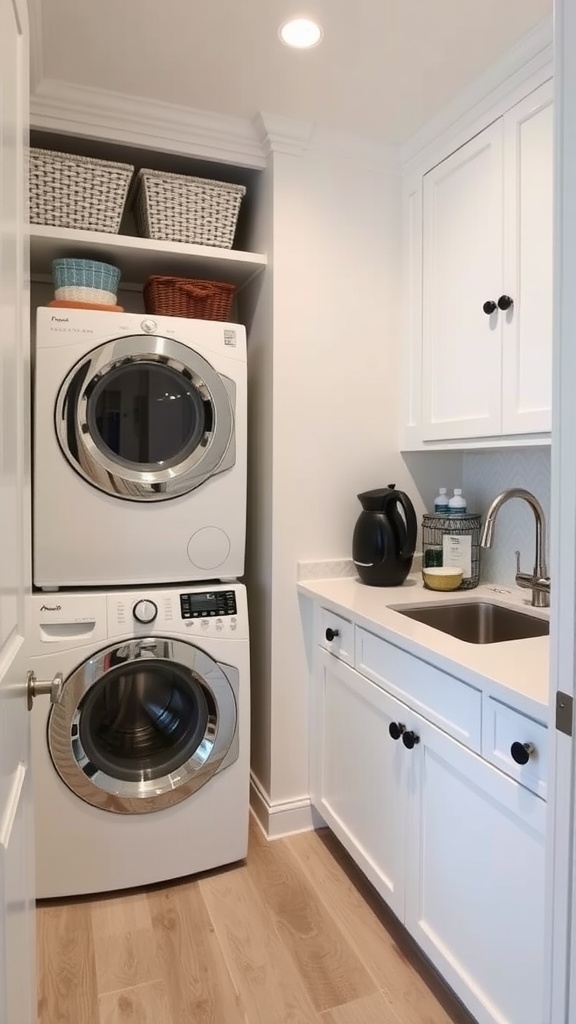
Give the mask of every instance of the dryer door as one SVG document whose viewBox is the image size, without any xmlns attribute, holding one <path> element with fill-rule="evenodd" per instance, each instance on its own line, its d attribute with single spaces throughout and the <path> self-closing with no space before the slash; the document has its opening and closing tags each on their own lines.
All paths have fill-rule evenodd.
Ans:
<svg viewBox="0 0 576 1024">
<path fill-rule="evenodd" d="M 235 412 L 235 384 L 229 378 L 219 375 L 209 362 L 192 349 L 176 341 L 159 336 L 133 335 L 110 341 L 97 347 L 75 364 L 61 386 L 56 402 L 55 423 L 58 440 L 64 454 L 74 469 L 91 484 L 114 497 L 137 501 L 159 501 L 187 493 L 215 474 L 230 468 L 235 462 L 234 416 Z"/>
<path fill-rule="evenodd" d="M 217 663 L 199 648 L 182 641 L 153 637 L 120 642 L 101 650 L 77 668 L 64 683 L 59 702 L 52 708 L 48 723 L 48 745 L 55 768 L 66 785 L 82 800 L 107 811 L 129 814 L 157 811 L 187 798 L 238 757 L 237 702 L 238 670 Z"/>
</svg>

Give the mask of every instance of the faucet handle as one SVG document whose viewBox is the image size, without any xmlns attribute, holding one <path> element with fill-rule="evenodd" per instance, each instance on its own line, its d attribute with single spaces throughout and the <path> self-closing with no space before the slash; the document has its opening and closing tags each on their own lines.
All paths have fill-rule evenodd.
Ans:
<svg viewBox="0 0 576 1024">
<path fill-rule="evenodd" d="M 515 581 L 518 586 L 525 589 L 531 589 L 534 576 L 531 574 L 522 572 L 520 565 L 521 554 L 519 550 L 515 550 L 516 562 L 516 568 Z"/>
</svg>

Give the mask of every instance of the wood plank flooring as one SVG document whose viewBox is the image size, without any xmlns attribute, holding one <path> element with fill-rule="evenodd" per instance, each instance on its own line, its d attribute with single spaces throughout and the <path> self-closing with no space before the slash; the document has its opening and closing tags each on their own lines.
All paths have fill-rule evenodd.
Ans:
<svg viewBox="0 0 576 1024">
<path fill-rule="evenodd" d="M 304 833 L 268 843 L 257 825 L 252 822 L 248 860 L 239 865 L 164 885 L 98 897 L 45 901 L 38 906 L 38 1024 L 474 1024 L 470 1016 L 450 994 L 328 830 Z"/>
</svg>

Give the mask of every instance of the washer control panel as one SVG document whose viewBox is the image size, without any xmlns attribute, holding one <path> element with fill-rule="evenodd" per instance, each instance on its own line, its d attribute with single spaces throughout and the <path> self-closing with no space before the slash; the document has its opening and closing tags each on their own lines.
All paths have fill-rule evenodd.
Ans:
<svg viewBox="0 0 576 1024">
<path fill-rule="evenodd" d="M 111 638 L 126 634 L 137 637 L 154 635 L 183 636 L 201 642 L 201 638 L 220 639 L 248 640 L 249 629 L 245 587 L 237 583 L 206 583 L 202 586 L 185 585 L 182 589 L 174 587 L 170 589 L 150 588 L 108 593 L 105 597 L 106 607 L 106 628 L 102 634 Z M 73 609 L 77 615 L 84 610 L 84 603 L 74 596 Z M 86 610 L 93 611 L 91 606 Z"/>
<path fill-rule="evenodd" d="M 212 591 L 181 593 L 180 598 L 181 615 L 183 619 L 201 618 L 206 619 L 212 617 L 235 616 L 237 612 L 236 595 L 233 590 L 223 590 L 221 591 Z"/>
</svg>

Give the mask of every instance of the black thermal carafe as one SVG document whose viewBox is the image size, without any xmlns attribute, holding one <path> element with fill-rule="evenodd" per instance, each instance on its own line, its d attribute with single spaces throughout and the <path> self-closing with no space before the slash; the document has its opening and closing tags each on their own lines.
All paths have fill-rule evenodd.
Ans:
<svg viewBox="0 0 576 1024">
<path fill-rule="evenodd" d="M 353 559 L 360 578 L 365 584 L 385 587 L 402 585 L 411 569 L 417 535 L 417 524 L 415 510 L 407 495 L 390 484 L 388 487 L 364 492 L 358 495 L 362 508 L 353 533 Z"/>
</svg>

